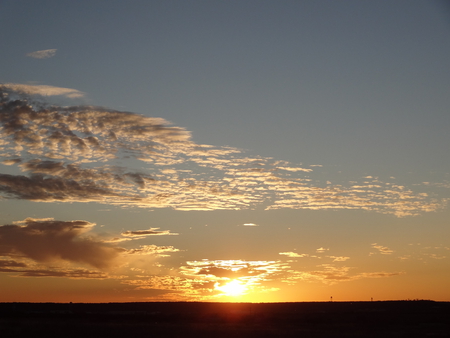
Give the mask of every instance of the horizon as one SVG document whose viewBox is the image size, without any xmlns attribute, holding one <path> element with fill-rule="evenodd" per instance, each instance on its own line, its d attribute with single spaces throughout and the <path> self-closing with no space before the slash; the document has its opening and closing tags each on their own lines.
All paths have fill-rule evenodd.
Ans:
<svg viewBox="0 0 450 338">
<path fill-rule="evenodd" d="M 228 301 L 163 301 L 145 301 L 123 302 L 98 302 L 94 303 L 86 302 L 82 302 L 78 303 L 74 302 L 0 302 L 0 304 L 15 304 L 13 303 L 25 304 L 29 303 L 30 304 L 132 304 L 137 303 L 141 304 L 150 303 L 194 303 L 217 304 L 285 304 L 308 303 L 363 303 L 386 302 L 425 302 L 446 303 L 450 302 L 450 301 L 438 301 L 430 299 L 401 299 L 383 300 L 355 300 L 319 301 L 297 301 L 291 302 L 287 301 L 279 302 L 250 302 Z"/>
</svg>

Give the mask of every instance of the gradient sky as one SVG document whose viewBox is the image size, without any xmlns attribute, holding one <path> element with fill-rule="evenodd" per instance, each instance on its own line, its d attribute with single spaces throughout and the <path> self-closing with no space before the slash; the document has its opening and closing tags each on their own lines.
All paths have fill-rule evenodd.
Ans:
<svg viewBox="0 0 450 338">
<path fill-rule="evenodd" d="M 450 153 L 450 7 L 446 1 L 323 1 L 213 1 L 132 1 L 6 0 L 0 2 L 0 28 L 3 33 L 0 76 L 0 301 L 66 302 L 167 301 L 242 301 L 265 302 L 349 300 L 428 299 L 450 301 Z"/>
</svg>

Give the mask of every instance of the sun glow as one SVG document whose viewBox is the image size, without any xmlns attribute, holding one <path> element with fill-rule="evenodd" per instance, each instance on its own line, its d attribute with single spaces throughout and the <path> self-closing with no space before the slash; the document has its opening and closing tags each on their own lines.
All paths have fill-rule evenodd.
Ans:
<svg viewBox="0 0 450 338">
<path fill-rule="evenodd" d="M 235 297 L 240 296 L 244 294 L 246 290 L 246 286 L 242 284 L 241 283 L 241 282 L 237 280 L 234 280 L 222 286 L 216 286 L 216 289 L 221 291 L 227 296 Z"/>
</svg>

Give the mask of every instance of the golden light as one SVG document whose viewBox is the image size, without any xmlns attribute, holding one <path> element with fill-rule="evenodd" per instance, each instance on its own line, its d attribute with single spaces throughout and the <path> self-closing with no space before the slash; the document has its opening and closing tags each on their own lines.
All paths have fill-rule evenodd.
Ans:
<svg viewBox="0 0 450 338">
<path fill-rule="evenodd" d="M 241 282 L 237 280 L 234 280 L 222 286 L 216 286 L 216 289 L 222 291 L 226 296 L 235 297 L 240 296 L 244 294 L 246 290 L 246 286 L 242 284 L 241 283 Z"/>
</svg>

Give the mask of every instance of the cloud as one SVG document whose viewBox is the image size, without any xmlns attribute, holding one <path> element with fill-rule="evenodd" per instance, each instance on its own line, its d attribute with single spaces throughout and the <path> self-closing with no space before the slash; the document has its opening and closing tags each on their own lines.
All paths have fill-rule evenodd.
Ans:
<svg viewBox="0 0 450 338">
<path fill-rule="evenodd" d="M 160 263 L 154 262 L 153 258 L 167 257 L 172 253 L 180 251 L 172 246 L 142 245 L 136 248 L 127 249 L 117 246 L 117 240 L 100 239 L 89 233 L 96 224 L 86 221 L 58 221 L 51 218 L 25 218 L 27 219 L 0 226 L 0 273 L 5 273 L 13 277 L 52 277 L 78 279 L 122 279 L 134 275 L 139 271 L 144 274 L 149 268 L 154 271 L 164 272 Z M 101 270 L 86 270 L 85 264 Z M 149 265 L 149 257 L 153 263 Z"/>
<path fill-rule="evenodd" d="M 279 255 L 283 255 L 292 258 L 305 258 L 305 257 L 321 259 L 323 258 L 323 256 L 319 256 L 307 254 L 300 254 L 293 252 L 280 252 Z M 325 256 L 325 258 L 329 258 L 332 259 L 332 262 L 342 262 L 347 260 L 351 258 L 350 257 L 342 256 L 333 256 L 329 255 L 331 256 Z M 322 248 L 316 249 L 317 254 L 318 253 L 323 253 L 330 250 L 329 249 Z"/>
<path fill-rule="evenodd" d="M 337 267 L 330 264 L 324 264 L 320 266 L 324 270 L 319 270 L 308 272 L 307 274 L 325 282 L 333 283 L 337 281 L 343 281 L 355 279 L 351 276 L 349 274 L 350 267 Z"/>
<path fill-rule="evenodd" d="M 232 260 L 208 260 L 207 259 L 200 261 L 188 261 L 186 265 L 180 268 L 181 274 L 191 277 L 202 278 L 213 281 L 217 281 L 233 279 L 237 279 L 244 280 L 248 283 L 257 283 L 274 278 L 280 272 L 288 268 L 287 264 L 277 261 L 254 261 Z"/>
<path fill-rule="evenodd" d="M 287 256 L 293 258 L 298 258 L 309 257 L 309 254 L 300 254 L 293 252 L 280 252 L 279 255 L 282 255 Z"/>
<path fill-rule="evenodd" d="M 138 248 L 127 250 L 126 251 L 127 254 L 134 255 L 156 255 L 160 257 L 168 257 L 167 253 L 177 252 L 181 250 L 175 248 L 172 246 L 165 246 L 147 245 L 143 245 Z"/>
<path fill-rule="evenodd" d="M 98 279 L 102 279 L 107 278 L 106 274 L 102 272 L 83 269 L 69 270 L 71 269 L 58 269 L 54 267 L 51 268 L 47 267 L 32 268 L 27 264 L 23 262 L 19 262 L 11 260 L 0 259 L 0 272 L 14 273 L 13 276 L 26 277 L 58 277 L 76 279 L 89 279 L 93 278 Z"/>
<path fill-rule="evenodd" d="M 257 292 L 265 292 L 274 291 L 274 288 L 267 288 L 263 283 L 270 282 L 282 271 L 289 267 L 284 263 L 273 261 L 254 261 L 232 260 L 204 260 L 200 261 L 189 261 L 176 272 L 171 269 L 169 274 L 145 276 L 142 269 L 139 276 L 131 276 L 121 281 L 121 283 L 134 287 L 138 290 L 142 289 L 149 290 L 159 290 L 163 293 L 158 294 L 158 300 L 170 300 L 174 301 L 193 300 L 199 301 L 212 300 L 224 296 L 224 293 L 220 291 L 220 285 L 223 285 L 231 280 L 237 280 L 250 291 Z"/>
<path fill-rule="evenodd" d="M 160 228 L 151 228 L 147 230 L 142 230 L 128 231 L 121 233 L 121 235 L 126 237 L 143 238 L 148 236 L 173 235 L 179 235 L 176 233 L 171 233 L 170 230 L 162 230 L 164 231 L 157 230 Z"/>
<path fill-rule="evenodd" d="M 117 256 L 121 250 L 83 235 L 92 229 L 95 224 L 85 221 L 59 221 L 51 219 L 38 219 L 28 218 L 15 224 L 0 226 L 0 256 L 12 257 L 19 256 L 29 258 L 35 261 L 47 263 L 61 261 L 66 261 L 78 263 L 87 264 L 97 268 L 103 268 L 108 267 Z"/>
<path fill-rule="evenodd" d="M 305 167 L 265 157 L 250 157 L 238 149 L 193 143 L 190 132 L 183 128 L 174 126 L 164 119 L 100 107 L 84 106 L 63 106 L 44 104 L 34 104 L 31 95 L 62 95 L 79 98 L 83 93 L 67 88 L 13 84 L 0 85 L 0 160 L 12 169 L 6 174 L 0 174 L 0 196 L 4 198 L 31 200 L 37 202 L 95 202 L 104 204 L 150 208 L 172 208 L 178 210 L 236 210 L 258 208 L 266 209 L 363 210 L 395 215 L 399 217 L 412 216 L 443 209 L 448 199 L 436 197 L 422 191 L 416 192 L 404 186 L 390 182 L 383 182 L 375 176 L 366 176 L 350 182 L 331 184 L 319 165 Z M 313 174 L 324 179 L 310 179 Z M 257 226 L 247 222 L 244 226 Z"/>
<path fill-rule="evenodd" d="M 133 278 L 122 280 L 123 284 L 136 287 L 136 289 L 157 290 L 164 292 L 158 299 L 162 300 L 181 301 L 186 300 L 191 301 L 195 300 L 198 301 L 213 300 L 224 296 L 224 293 L 220 291 L 220 286 L 232 280 L 237 280 L 244 285 L 248 291 L 257 292 L 267 292 L 277 290 L 272 287 L 266 287 L 263 283 L 272 281 L 282 271 L 286 270 L 289 267 L 284 263 L 273 261 L 254 261 L 232 260 L 205 260 L 199 261 L 188 261 L 185 266 L 182 266 L 177 276 L 173 275 L 167 275 Z"/>
<path fill-rule="evenodd" d="M 332 258 L 333 260 L 333 262 L 342 262 L 347 260 L 351 258 L 350 257 L 342 256 L 327 256 L 325 257 Z"/>
<path fill-rule="evenodd" d="M 137 290 L 160 290 L 164 292 L 164 294 L 158 296 L 158 299 L 164 301 L 190 301 L 194 300 L 201 301 L 210 298 L 214 289 L 214 282 L 197 278 L 193 278 L 168 275 L 164 275 L 160 276 L 152 276 L 148 278 L 123 280 L 122 283 L 133 287 Z M 152 301 L 156 298 L 152 297 Z"/>
<path fill-rule="evenodd" d="M 109 278 L 107 274 L 97 271 L 81 270 L 83 269 L 75 270 L 67 270 L 59 271 L 52 269 L 42 269 L 38 270 L 28 270 L 16 271 L 20 272 L 19 277 L 55 277 L 59 278 L 80 279 L 104 279 Z"/>
<path fill-rule="evenodd" d="M 271 206 L 267 207 L 268 210 L 285 208 L 298 209 L 324 210 L 328 209 L 337 210 L 342 209 L 365 210 L 378 212 L 386 214 L 392 214 L 398 217 L 413 216 L 418 215 L 423 212 L 429 212 L 436 211 L 445 207 L 447 203 L 447 198 L 438 199 L 432 197 L 426 193 L 416 193 L 404 186 L 381 181 L 376 178 L 372 179 L 365 177 L 358 181 L 351 181 L 349 186 L 345 186 L 341 184 L 335 185 L 327 182 L 328 186 L 324 187 L 318 186 L 312 186 L 304 181 L 306 183 L 294 183 L 290 182 L 288 186 L 282 181 L 273 182 L 273 186 L 277 186 L 277 193 L 278 197 Z"/>
<path fill-rule="evenodd" d="M 0 123 L 3 129 L 2 138 L 10 146 L 5 148 L 12 153 L 18 153 L 29 158 L 49 160 L 59 159 L 88 161 L 106 161 L 119 157 L 144 157 L 162 160 L 166 158 L 173 158 L 176 153 L 185 151 L 193 145 L 189 141 L 190 134 L 182 128 L 169 126 L 167 121 L 159 118 L 151 118 L 131 113 L 115 111 L 97 107 L 65 107 L 49 106 L 45 108 L 34 108 L 24 100 L 10 100 L 7 93 L 0 107 Z"/>
<path fill-rule="evenodd" d="M 405 272 L 373 272 L 369 273 L 362 273 L 354 277 L 356 278 L 353 279 L 366 278 L 386 278 L 398 276 L 405 274 Z"/>
<path fill-rule="evenodd" d="M 404 274 L 404 272 L 387 272 L 383 271 L 379 272 L 372 272 L 352 273 L 350 272 L 356 268 L 345 266 L 337 266 L 333 264 L 323 264 L 318 266 L 318 269 L 310 271 L 293 271 L 291 275 L 283 281 L 289 283 L 293 283 L 298 280 L 301 280 L 313 282 L 319 282 L 330 285 L 340 282 L 346 282 L 366 278 L 386 278 L 398 276 Z"/>
<path fill-rule="evenodd" d="M 14 93 L 25 95 L 29 95 L 52 96 L 64 96 L 70 98 L 80 98 L 85 96 L 84 93 L 75 89 L 59 87 L 52 86 L 46 85 L 32 85 L 9 83 L 0 84 L 0 90 L 4 94 L 8 94 L 14 97 Z"/>
<path fill-rule="evenodd" d="M 21 159 L 10 159 L 2 161 L 2 164 L 10 166 L 11 165 L 13 165 L 21 162 Z"/>
<path fill-rule="evenodd" d="M 231 270 L 226 268 L 214 266 L 205 267 L 196 273 L 199 275 L 209 275 L 221 278 L 226 278 L 231 279 L 241 277 L 246 277 L 259 275 L 266 272 L 264 269 L 255 269 L 252 267 L 246 266 L 248 267 L 243 267 L 237 270 Z"/>
<path fill-rule="evenodd" d="M 1 259 L 0 262 L 0 272 L 7 272 L 16 271 L 17 268 L 23 268 L 27 266 L 26 264 L 22 262 L 18 262 L 13 260 L 5 260 Z"/>
<path fill-rule="evenodd" d="M 377 245 L 377 243 L 373 243 L 371 246 L 379 251 L 381 254 L 388 255 L 392 254 L 394 251 L 388 248 L 381 245 Z"/>
<path fill-rule="evenodd" d="M 85 182 L 78 182 L 74 180 L 61 178 L 45 177 L 42 175 L 33 175 L 30 177 L 19 175 L 0 174 L 0 191 L 7 196 L 19 199 L 25 199 L 33 201 L 49 202 L 60 201 L 102 201 L 109 197 L 114 197 L 118 195 L 104 186 L 100 186 L 93 181 Z"/>
<path fill-rule="evenodd" d="M 278 169 L 288 171 L 294 172 L 301 171 L 306 172 L 310 172 L 314 170 L 307 168 L 285 167 L 282 167 L 280 166 L 276 168 Z"/>
<path fill-rule="evenodd" d="M 57 49 L 48 49 L 46 50 L 42 50 L 36 51 L 26 54 L 26 56 L 34 58 L 41 59 L 50 58 L 56 55 L 56 53 Z"/>
</svg>

